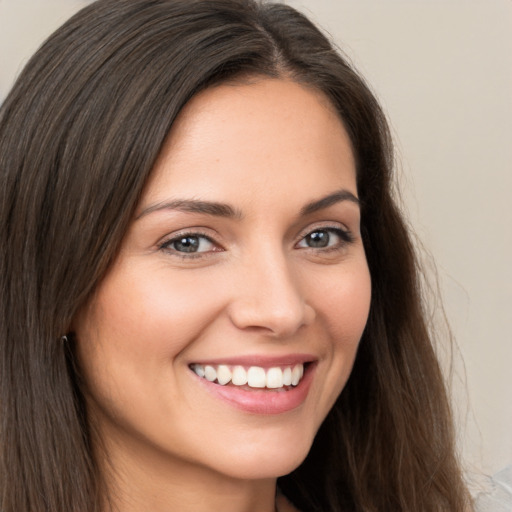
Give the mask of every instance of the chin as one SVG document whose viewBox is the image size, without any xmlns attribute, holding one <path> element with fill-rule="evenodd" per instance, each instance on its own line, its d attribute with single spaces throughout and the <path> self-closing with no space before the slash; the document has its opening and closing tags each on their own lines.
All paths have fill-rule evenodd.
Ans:
<svg viewBox="0 0 512 512">
<path fill-rule="evenodd" d="M 272 442 L 259 442 L 245 445 L 233 444 L 227 454 L 222 458 L 224 463 L 218 464 L 220 472 L 232 477 L 247 480 L 271 479 L 283 476 L 295 470 L 305 459 L 312 445 L 313 438 L 297 440 L 294 436 L 290 436 L 285 441 L 282 437 Z"/>
<path fill-rule="evenodd" d="M 275 458 L 261 459 L 257 461 L 239 461 L 228 468 L 222 468 L 221 472 L 235 479 L 250 480 L 259 480 L 274 479 L 288 474 L 295 470 L 303 461 L 308 453 L 306 452 L 299 457 L 295 454 L 292 456 L 284 458 Z"/>
</svg>

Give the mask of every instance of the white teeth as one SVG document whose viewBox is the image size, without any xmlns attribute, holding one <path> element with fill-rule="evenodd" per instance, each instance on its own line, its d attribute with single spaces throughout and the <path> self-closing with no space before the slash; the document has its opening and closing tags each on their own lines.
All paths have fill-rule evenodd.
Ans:
<svg viewBox="0 0 512 512">
<path fill-rule="evenodd" d="M 249 368 L 247 375 L 248 379 L 248 386 L 255 388 L 264 388 L 266 385 L 266 377 L 265 370 L 260 367 L 253 366 Z"/>
<path fill-rule="evenodd" d="M 302 376 L 301 374 L 303 370 L 303 366 L 301 365 L 296 365 L 293 367 L 292 374 L 292 383 L 290 383 L 294 386 L 298 385 L 299 382 Z"/>
<path fill-rule="evenodd" d="M 290 386 L 292 383 L 292 369 L 289 367 L 288 367 L 283 370 L 283 385 L 286 386 Z"/>
<path fill-rule="evenodd" d="M 213 382 L 214 381 L 216 380 L 217 376 L 216 369 L 211 366 L 205 366 L 204 371 L 205 378 L 209 381 Z"/>
<path fill-rule="evenodd" d="M 280 367 L 271 368 L 267 371 L 266 380 L 266 387 L 269 388 L 274 389 L 283 387 L 283 372 Z"/>
<path fill-rule="evenodd" d="M 205 371 L 203 366 L 195 364 L 193 367 L 194 372 L 200 377 L 202 378 L 205 377 Z"/>
<path fill-rule="evenodd" d="M 253 388 L 259 388 L 278 389 L 289 386 L 297 386 L 304 374 L 304 364 L 297 364 L 293 367 L 287 366 L 283 368 L 279 367 L 273 367 L 266 370 L 262 367 L 252 366 L 246 370 L 243 366 L 235 366 L 231 368 L 227 365 L 218 365 L 218 366 L 194 364 L 191 369 L 200 377 L 212 382 L 216 381 L 219 385 L 226 385 L 230 383 L 236 386 L 243 386 L 247 385 Z"/>
<path fill-rule="evenodd" d="M 225 385 L 231 381 L 232 377 L 231 371 L 227 366 L 223 365 L 219 365 L 217 369 L 217 382 L 222 385 Z"/>
<path fill-rule="evenodd" d="M 246 385 L 248 381 L 247 377 L 247 373 L 245 369 L 241 366 L 235 366 L 232 373 L 232 382 L 234 385 L 241 386 Z"/>
</svg>

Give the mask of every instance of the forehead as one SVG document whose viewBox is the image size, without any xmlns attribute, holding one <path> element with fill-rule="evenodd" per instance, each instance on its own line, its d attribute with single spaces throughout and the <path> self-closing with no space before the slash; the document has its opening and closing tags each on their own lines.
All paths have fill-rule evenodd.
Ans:
<svg viewBox="0 0 512 512">
<path fill-rule="evenodd" d="M 356 195 L 354 159 L 349 138 L 338 115 L 329 101 L 322 93 L 288 80 L 264 78 L 248 83 L 230 83 L 210 88 L 195 96 L 184 108 L 175 122 L 156 164 L 145 194 L 147 200 L 154 201 L 167 199 L 169 194 L 193 196 L 235 194 L 243 188 L 255 193 L 278 188 L 292 193 L 318 190 L 318 194 L 329 192 L 334 188 L 347 188 Z M 212 199 L 224 200 L 223 196 Z"/>
</svg>

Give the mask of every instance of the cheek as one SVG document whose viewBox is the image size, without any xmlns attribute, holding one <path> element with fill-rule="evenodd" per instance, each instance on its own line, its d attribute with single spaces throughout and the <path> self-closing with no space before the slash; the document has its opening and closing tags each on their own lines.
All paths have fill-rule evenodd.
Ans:
<svg viewBox="0 0 512 512">
<path fill-rule="evenodd" d="M 329 391 L 327 411 L 333 404 L 344 387 L 350 375 L 360 342 L 368 317 L 371 299 L 371 282 L 369 272 L 365 261 L 361 261 L 349 268 L 345 268 L 329 279 L 322 282 L 323 286 L 318 288 L 324 293 L 318 293 L 316 297 L 317 307 L 317 314 L 323 315 L 321 324 L 328 334 L 324 338 L 324 350 L 327 355 L 328 367 L 325 371 L 326 378 L 325 389 Z"/>
<path fill-rule="evenodd" d="M 208 287 L 209 281 L 201 278 L 193 273 L 173 274 L 166 278 L 166 272 L 159 269 L 146 269 L 142 279 L 140 274 L 131 276 L 128 272 L 122 273 L 122 278 L 118 278 L 116 274 L 106 277 L 96 295 L 93 314 L 88 321 L 88 325 L 94 325 L 97 333 L 96 338 L 106 343 L 113 349 L 121 350 L 125 353 L 139 354 L 144 359 L 151 357 L 168 357 L 177 355 L 212 322 L 218 313 L 219 303 L 217 296 Z"/>
<path fill-rule="evenodd" d="M 356 350 L 368 318 L 371 299 L 371 282 L 368 268 L 365 259 L 322 281 L 322 286 L 318 287 L 320 291 L 316 296 L 317 310 L 323 317 L 325 324 L 329 330 L 330 338 L 335 341 L 332 349 L 343 348 Z"/>
<path fill-rule="evenodd" d="M 173 417 L 173 403 L 179 403 L 182 388 L 179 379 L 179 371 L 183 372 L 181 354 L 193 345 L 218 314 L 219 302 L 215 294 L 205 291 L 205 280 L 201 279 L 203 293 L 200 293 L 199 284 L 192 273 L 174 274 L 170 280 L 165 276 L 169 273 L 159 268 L 145 268 L 143 273 L 120 266 L 106 276 L 97 290 L 91 304 L 78 315 L 74 326 L 77 342 L 77 357 L 86 382 L 88 396 L 95 414 L 127 426 L 133 424 L 145 429 L 148 425 L 140 425 L 141 417 L 151 417 L 154 423 L 158 425 L 157 417 Z"/>
</svg>

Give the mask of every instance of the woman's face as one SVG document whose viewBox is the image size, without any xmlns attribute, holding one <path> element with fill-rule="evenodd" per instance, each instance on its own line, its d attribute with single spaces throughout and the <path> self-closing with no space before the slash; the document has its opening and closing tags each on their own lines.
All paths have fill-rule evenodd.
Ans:
<svg viewBox="0 0 512 512">
<path fill-rule="evenodd" d="M 118 256 L 87 307 L 80 312 L 75 323 L 79 358 L 85 378 L 89 411 L 104 440 L 112 460 L 126 465 L 158 462 L 158 467 L 194 468 L 243 479 L 271 478 L 290 472 L 304 459 L 319 427 L 347 381 L 368 314 L 371 290 L 369 274 L 361 237 L 354 160 L 348 136 L 332 107 L 322 95 L 288 80 L 259 79 L 247 84 L 228 84 L 211 88 L 197 95 L 180 114 L 163 149 Z"/>
</svg>

